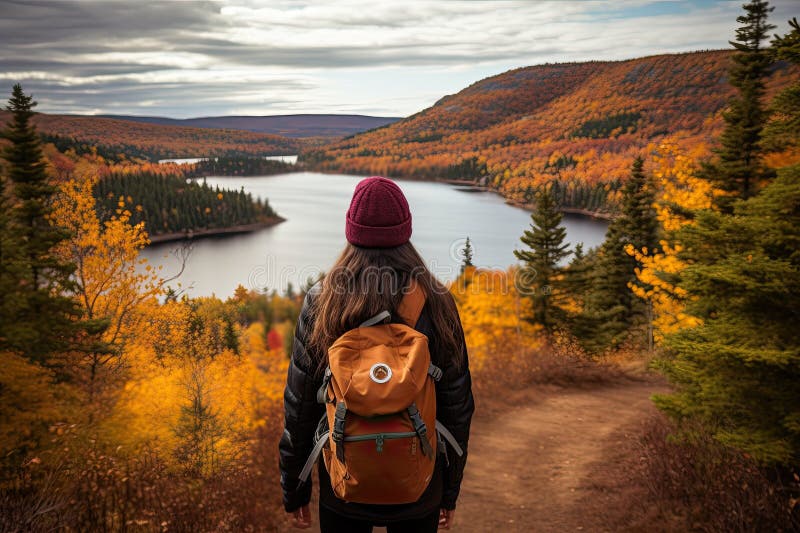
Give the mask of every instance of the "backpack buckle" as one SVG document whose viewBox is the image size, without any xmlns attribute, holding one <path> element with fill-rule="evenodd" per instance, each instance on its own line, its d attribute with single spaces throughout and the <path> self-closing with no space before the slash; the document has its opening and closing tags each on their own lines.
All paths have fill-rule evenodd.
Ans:
<svg viewBox="0 0 800 533">
<path fill-rule="evenodd" d="M 433 453 L 432 448 L 427 438 L 427 427 L 415 403 L 412 403 L 407 409 L 409 416 L 414 428 L 415 432 L 420 440 L 423 454 L 432 459 Z"/>
<path fill-rule="evenodd" d="M 435 382 L 439 382 L 443 376 L 443 372 L 441 368 L 432 363 L 428 367 L 428 374 L 433 378 Z"/>
<path fill-rule="evenodd" d="M 328 401 L 327 389 L 329 384 L 332 377 L 332 372 L 330 366 L 328 366 L 325 371 L 321 385 L 317 392 L 316 398 L 318 403 L 323 404 L 327 403 Z"/>
<path fill-rule="evenodd" d="M 343 442 L 344 436 L 345 417 L 346 413 L 346 407 L 344 402 L 339 402 L 336 408 L 334 418 L 334 426 L 331 435 L 333 440 L 338 443 Z"/>
<path fill-rule="evenodd" d="M 344 432 L 345 426 L 346 406 L 344 402 L 339 402 L 336 407 L 334 418 L 334 426 L 331 435 L 332 440 L 336 443 L 336 456 L 343 465 L 345 460 L 344 453 Z"/>
</svg>

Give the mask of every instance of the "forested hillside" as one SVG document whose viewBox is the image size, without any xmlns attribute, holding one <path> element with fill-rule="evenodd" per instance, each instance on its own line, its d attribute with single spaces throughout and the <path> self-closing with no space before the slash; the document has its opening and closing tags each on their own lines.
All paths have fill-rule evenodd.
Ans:
<svg viewBox="0 0 800 533">
<path fill-rule="evenodd" d="M 32 120 L 47 142 L 51 142 L 61 149 L 76 148 L 80 151 L 89 151 L 93 147 L 107 157 L 115 157 L 122 153 L 128 158 L 141 158 L 153 161 L 170 158 L 195 157 L 292 155 L 299 152 L 301 141 L 275 135 L 236 130 L 219 130 L 179 126 L 158 125 L 87 116 L 53 115 L 37 113 Z M 7 123 L 11 114 L 0 110 L 0 123 Z"/>
<path fill-rule="evenodd" d="M 357 133 L 396 122 L 401 117 L 382 117 L 359 115 L 316 114 L 297 114 L 293 115 L 249 116 L 223 116 L 182 119 L 174 119 L 163 117 L 115 115 L 106 115 L 106 117 L 115 119 L 156 124 L 202 128 L 245 130 L 297 138 L 312 137 L 340 137 Z"/>
<path fill-rule="evenodd" d="M 621 182 L 626 178 L 632 159 L 644 151 L 651 153 L 667 136 L 696 156 L 707 155 L 710 143 L 719 134 L 722 124 L 721 112 L 732 92 L 726 76 L 733 52 L 729 51 L 711 51 L 679 54 L 668 54 L 623 61 L 550 64 L 515 69 L 480 81 L 455 94 L 443 97 L 433 106 L 392 125 L 349 138 L 301 156 L 309 165 L 325 170 L 409 177 L 469 179 L 500 191 L 509 199 L 529 203 L 540 186 L 555 181 L 558 185 L 553 193 L 561 206 L 601 210 L 616 210 L 621 198 Z M 787 85 L 800 70 L 781 60 L 771 67 L 767 96 Z"/>
</svg>

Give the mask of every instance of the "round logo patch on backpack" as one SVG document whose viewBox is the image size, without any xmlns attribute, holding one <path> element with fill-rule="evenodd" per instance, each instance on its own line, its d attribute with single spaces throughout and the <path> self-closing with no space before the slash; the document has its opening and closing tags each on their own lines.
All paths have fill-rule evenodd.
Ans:
<svg viewBox="0 0 800 533">
<path fill-rule="evenodd" d="M 391 379 L 392 375 L 392 371 L 390 367 L 385 363 L 377 363 L 371 366 L 370 373 L 370 377 L 373 382 L 380 384 L 385 383 Z"/>
</svg>

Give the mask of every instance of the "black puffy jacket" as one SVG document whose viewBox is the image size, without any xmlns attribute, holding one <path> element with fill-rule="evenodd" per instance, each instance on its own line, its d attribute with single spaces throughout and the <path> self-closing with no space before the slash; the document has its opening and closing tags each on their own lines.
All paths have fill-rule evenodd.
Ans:
<svg viewBox="0 0 800 533">
<path fill-rule="evenodd" d="M 420 518 L 440 508 L 455 509 L 467 456 L 467 447 L 471 420 L 474 408 L 467 354 L 463 331 L 459 324 L 458 331 L 464 363 L 459 368 L 453 364 L 453 357 L 446 354 L 431 353 L 432 361 L 443 370 L 443 376 L 436 385 L 437 417 L 452 433 L 464 451 L 464 455 L 460 457 L 449 449 L 446 462 L 443 454 L 438 454 L 435 472 L 428 487 L 418 502 L 396 505 L 370 505 L 344 502 L 333 493 L 327 472 L 321 460 L 319 469 L 320 487 L 320 504 L 342 515 L 377 522 L 387 522 Z M 307 341 L 313 319 L 310 315 L 311 303 L 319 292 L 319 283 L 306 295 L 297 324 L 284 396 L 285 418 L 284 431 L 279 444 L 281 480 L 284 508 L 290 512 L 308 503 L 311 497 L 311 481 L 298 486 L 298 476 L 313 447 L 315 430 L 324 412 L 324 406 L 317 403 L 316 393 L 322 382 L 322 377 L 318 371 L 316 361 L 320 360 L 319 354 L 308 354 Z M 435 335 L 426 305 L 415 328 L 430 339 Z"/>
</svg>

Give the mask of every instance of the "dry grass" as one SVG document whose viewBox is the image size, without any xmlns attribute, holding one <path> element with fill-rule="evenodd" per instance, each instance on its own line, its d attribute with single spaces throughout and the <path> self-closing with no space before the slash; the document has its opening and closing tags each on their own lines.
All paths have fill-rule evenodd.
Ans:
<svg viewBox="0 0 800 533">
<path fill-rule="evenodd" d="M 800 507 L 797 503 L 800 486 L 797 476 L 786 470 L 763 469 L 750 458 L 715 441 L 701 426 L 687 426 L 680 429 L 662 415 L 657 415 L 632 431 L 638 438 L 631 439 L 626 449 L 616 450 L 599 482 L 607 489 L 619 493 L 619 504 L 603 513 L 609 531 L 696 531 L 703 532 L 800 531 Z"/>
<path fill-rule="evenodd" d="M 623 382 L 660 379 L 647 371 L 647 362 L 638 352 L 616 353 L 612 356 L 594 359 L 582 352 L 576 343 L 566 338 L 557 338 L 554 343 L 535 349 L 523 346 L 511 346 L 495 354 L 490 362 L 486 362 L 478 369 L 473 371 L 473 391 L 482 408 L 488 406 L 491 412 L 496 404 L 515 403 L 523 391 L 529 398 L 552 387 L 587 388 L 610 385 Z"/>
</svg>

